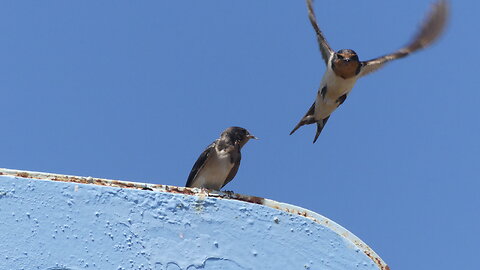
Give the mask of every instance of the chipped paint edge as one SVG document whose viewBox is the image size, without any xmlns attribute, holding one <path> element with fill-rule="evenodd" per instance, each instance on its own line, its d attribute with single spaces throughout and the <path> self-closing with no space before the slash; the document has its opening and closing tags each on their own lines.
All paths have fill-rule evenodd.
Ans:
<svg viewBox="0 0 480 270">
<path fill-rule="evenodd" d="M 213 197 L 221 199 L 227 199 L 236 200 L 263 205 L 272 208 L 289 213 L 299 215 L 328 228 L 340 235 L 344 238 L 348 240 L 365 254 L 382 270 L 390 270 L 389 266 L 365 243 L 352 233 L 335 222 L 315 212 L 293 205 L 259 197 L 232 193 L 230 192 L 221 192 L 195 188 L 190 188 L 148 183 L 134 182 L 96 178 L 38 172 L 0 168 L 0 175 L 33 179 L 69 182 L 84 184 L 90 184 L 113 187 L 126 188 L 145 190 L 149 190 L 158 192 L 177 193 L 186 195 L 206 197 Z"/>
</svg>

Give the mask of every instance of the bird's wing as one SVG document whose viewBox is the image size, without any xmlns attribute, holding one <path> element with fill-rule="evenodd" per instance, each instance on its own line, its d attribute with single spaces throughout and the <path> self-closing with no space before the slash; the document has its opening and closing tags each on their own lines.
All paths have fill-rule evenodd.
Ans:
<svg viewBox="0 0 480 270">
<path fill-rule="evenodd" d="M 313 0 L 307 0 L 308 13 L 309 19 L 316 33 L 317 39 L 322 56 L 322 57 L 327 65 L 330 58 L 334 53 L 334 52 L 329 45 L 327 41 L 319 27 L 316 20 L 315 14 L 313 8 Z"/>
<path fill-rule="evenodd" d="M 236 175 L 238 171 L 240 164 L 241 158 L 241 154 L 239 150 L 238 151 L 233 157 L 232 157 L 234 165 L 230 171 L 226 179 L 221 188 L 222 188 L 232 180 Z M 233 155 L 233 153 L 230 154 Z"/>
<path fill-rule="evenodd" d="M 185 186 L 187 187 L 191 187 L 192 186 L 195 179 L 195 178 L 199 172 L 205 165 L 206 164 L 211 152 L 215 150 L 215 142 L 211 144 L 204 150 L 195 163 L 189 175 Z"/>
<path fill-rule="evenodd" d="M 359 75 L 364 76 L 379 69 L 386 63 L 393 60 L 405 57 L 411 53 L 428 46 L 434 42 L 442 33 L 445 27 L 448 18 L 449 10 L 448 4 L 446 0 L 441 0 L 434 4 L 425 21 L 422 25 L 420 29 L 409 44 L 393 53 L 386 55 L 367 61 L 362 62 L 362 66 L 363 66 Z"/>
</svg>

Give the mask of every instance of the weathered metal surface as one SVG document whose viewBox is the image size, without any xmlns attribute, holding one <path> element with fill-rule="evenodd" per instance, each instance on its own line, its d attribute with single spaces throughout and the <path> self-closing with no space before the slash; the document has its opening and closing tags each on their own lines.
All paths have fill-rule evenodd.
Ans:
<svg viewBox="0 0 480 270">
<path fill-rule="evenodd" d="M 0 242 L 0 254 L 5 254 L 5 261 L 0 257 L 0 269 L 77 269 L 72 267 L 110 269 L 261 269 L 295 269 L 390 269 L 371 248 L 350 232 L 334 222 L 314 212 L 295 206 L 258 197 L 163 185 L 142 183 L 4 169 L 0 169 Z M 39 248 L 43 257 L 36 260 L 30 254 Z M 37 180 L 49 180 L 66 183 L 56 183 Z M 66 254 L 64 246 L 68 247 L 70 255 Z M 146 216 L 150 217 L 149 222 L 145 222 Z M 140 192 L 126 189 L 145 190 Z M 58 252 L 66 257 L 58 257 Z M 113 258 L 119 254 L 122 258 Z M 60 249 L 54 247 L 59 243 Z M 151 238 L 158 241 L 145 240 Z M 104 242 L 112 242 L 105 246 Z"/>
</svg>

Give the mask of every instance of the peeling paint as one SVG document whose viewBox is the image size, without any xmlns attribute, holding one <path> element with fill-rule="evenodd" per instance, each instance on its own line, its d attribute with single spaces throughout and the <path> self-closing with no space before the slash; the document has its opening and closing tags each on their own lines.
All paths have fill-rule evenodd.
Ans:
<svg viewBox="0 0 480 270">
<path fill-rule="evenodd" d="M 0 208 L 0 228 L 6 224 L 30 227 L 30 240 L 40 236 L 40 231 L 50 237 L 48 245 L 62 242 L 68 246 L 68 242 L 85 243 L 71 248 L 84 248 L 79 254 L 98 254 L 103 260 L 96 262 L 78 257 L 75 265 L 58 262 L 42 269 L 63 269 L 92 268 L 110 266 L 109 262 L 118 261 L 111 254 L 121 254 L 135 251 L 135 256 L 142 259 L 123 262 L 119 269 L 169 269 L 254 269 L 247 265 L 255 265 L 257 258 L 265 258 L 268 248 L 257 246 L 244 250 L 249 254 L 251 259 L 230 259 L 219 254 L 229 248 L 229 253 L 236 249 L 222 238 L 235 237 L 235 233 L 216 239 L 215 234 L 205 234 L 211 224 L 222 224 L 230 221 L 225 215 L 239 221 L 237 234 L 250 233 L 251 227 L 263 233 L 256 238 L 266 238 L 267 242 L 273 244 L 279 239 L 267 237 L 281 231 L 280 238 L 284 241 L 290 241 L 285 235 L 294 234 L 298 241 L 304 237 L 306 242 L 316 240 L 310 244 L 326 241 L 317 237 L 326 233 L 333 240 L 323 248 L 338 252 L 338 248 L 344 248 L 348 252 L 349 246 L 365 255 L 365 261 L 357 261 L 354 268 L 390 270 L 388 266 L 371 248 L 350 232 L 334 222 L 314 212 L 295 206 L 259 197 L 201 189 L 93 178 L 34 172 L 0 169 L 0 201 L 4 207 Z M 170 247 L 174 249 L 180 247 L 177 241 L 190 241 L 192 249 L 212 255 L 188 264 L 177 261 L 159 260 L 166 257 L 151 248 Z M 305 245 L 306 252 L 311 260 L 299 264 L 302 269 L 342 269 L 337 267 L 339 258 L 321 257 L 322 249 L 310 254 Z M 178 231 L 174 240 L 158 238 L 159 242 L 153 242 L 145 237 L 153 237 L 159 234 L 166 237 L 162 230 Z M 8 236 L 0 236 L 0 254 L 6 254 L 15 246 L 8 246 Z M 203 226 L 199 222 L 207 222 L 206 232 L 192 238 L 196 231 L 191 228 Z M 26 261 L 29 256 L 11 254 L 7 256 L 7 263 L 14 258 L 18 262 Z M 5 211 L 5 205 L 26 207 L 21 215 L 18 210 Z M 47 247 L 39 251 L 45 258 L 54 257 Z M 114 252 L 108 255 L 112 251 L 100 250 L 103 245 L 111 242 Z M 50 190 L 43 180 L 58 181 L 60 186 L 52 185 Z M 5 179 L 26 179 L 29 183 L 5 181 Z M 19 200 L 8 194 L 17 192 L 18 199 L 27 196 L 24 200 Z M 41 208 L 46 207 L 46 216 L 38 214 Z M 175 250 L 165 252 L 171 256 L 179 255 Z M 314 226 L 300 220 L 308 220 L 321 226 Z M 33 196 L 44 196 L 34 201 L 29 201 Z M 356 260 L 360 253 L 354 252 L 352 260 Z M 10 267 L 1 269 L 13 268 L 14 264 L 3 264 Z M 167 245 L 161 241 L 175 241 Z M 130 193 L 130 188 L 141 192 Z M 192 255 L 182 250 L 183 256 Z M 89 215 L 85 214 L 86 209 L 91 209 Z M 83 228 L 85 220 L 90 225 Z M 1 222 L 8 216 L 10 220 Z M 239 264 L 239 260 L 247 263 Z M 284 218 L 288 216 L 299 218 Z M 237 239 L 243 241 L 248 239 Z"/>
</svg>

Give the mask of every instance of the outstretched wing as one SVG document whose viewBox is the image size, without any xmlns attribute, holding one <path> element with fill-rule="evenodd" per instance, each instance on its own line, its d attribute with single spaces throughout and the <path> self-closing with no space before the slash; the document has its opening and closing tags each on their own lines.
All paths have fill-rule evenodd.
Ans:
<svg viewBox="0 0 480 270">
<path fill-rule="evenodd" d="M 334 52 L 329 45 L 327 41 L 319 27 L 316 20 L 315 14 L 313 8 L 313 0 L 307 0 L 307 4 L 308 12 L 309 19 L 316 33 L 317 39 L 322 56 L 322 57 L 327 65 L 328 65 L 328 61 L 331 56 Z"/>
<path fill-rule="evenodd" d="M 199 172 L 204 166 L 206 164 L 211 151 L 214 151 L 215 146 L 215 142 L 211 144 L 204 150 L 195 163 L 189 175 L 185 186 L 188 187 L 192 187 L 195 178 Z"/>
<path fill-rule="evenodd" d="M 442 33 L 445 27 L 448 18 L 449 10 L 448 4 L 446 0 L 441 0 L 434 4 L 425 21 L 413 39 L 408 45 L 393 53 L 386 55 L 367 61 L 362 62 L 362 69 L 359 75 L 364 76 L 379 69 L 386 63 L 393 60 L 405 57 L 411 53 L 428 46 L 434 42 Z"/>
</svg>

